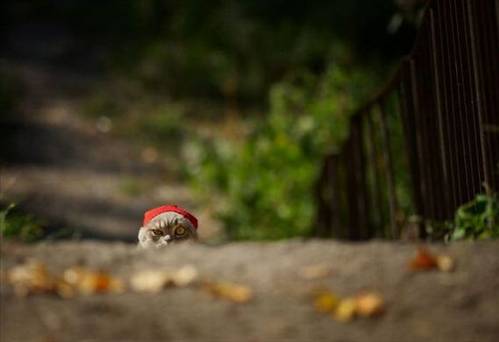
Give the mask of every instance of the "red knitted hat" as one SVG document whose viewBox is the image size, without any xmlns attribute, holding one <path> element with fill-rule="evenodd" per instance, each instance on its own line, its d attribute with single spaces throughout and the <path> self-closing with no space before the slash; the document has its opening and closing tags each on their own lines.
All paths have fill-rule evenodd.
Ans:
<svg viewBox="0 0 499 342">
<path fill-rule="evenodd" d="M 173 212 L 177 213 L 181 215 L 190 221 L 193 226 L 197 229 L 198 225 L 198 219 L 186 210 L 182 208 L 175 205 L 166 205 L 155 208 L 151 209 L 145 212 L 143 224 L 144 226 L 157 216 L 163 213 L 169 212 Z"/>
</svg>

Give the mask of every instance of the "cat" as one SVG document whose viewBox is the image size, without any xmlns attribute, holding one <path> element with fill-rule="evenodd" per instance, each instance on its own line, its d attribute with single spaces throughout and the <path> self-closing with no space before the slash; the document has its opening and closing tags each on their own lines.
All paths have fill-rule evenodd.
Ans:
<svg viewBox="0 0 499 342">
<path fill-rule="evenodd" d="M 158 248 L 165 247 L 171 244 L 189 240 L 193 241 L 197 241 L 198 237 L 197 232 L 197 219 L 180 207 L 174 206 L 163 206 L 146 212 L 143 226 L 139 230 L 138 236 L 139 246 L 145 248 L 150 248 L 154 247 Z"/>
</svg>

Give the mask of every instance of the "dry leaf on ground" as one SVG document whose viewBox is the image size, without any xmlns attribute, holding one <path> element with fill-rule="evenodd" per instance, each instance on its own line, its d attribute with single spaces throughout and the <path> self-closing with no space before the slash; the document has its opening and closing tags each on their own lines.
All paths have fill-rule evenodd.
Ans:
<svg viewBox="0 0 499 342">
<path fill-rule="evenodd" d="M 121 279 L 116 278 L 105 272 L 101 271 L 96 271 L 80 266 L 74 266 L 64 270 L 63 277 L 64 281 L 66 282 L 80 293 L 85 295 L 89 295 L 99 293 L 120 293 L 124 291 L 124 285 Z"/>
<path fill-rule="evenodd" d="M 198 277 L 198 272 L 196 268 L 190 265 L 187 265 L 174 272 L 152 270 L 142 271 L 135 274 L 130 278 L 130 284 L 133 290 L 139 292 L 151 292 L 156 293 L 169 286 L 180 287 L 185 287 L 195 282 Z"/>
<path fill-rule="evenodd" d="M 323 264 L 319 264 L 315 265 L 310 265 L 303 268 L 299 271 L 299 276 L 305 279 L 311 280 L 316 279 L 324 278 L 329 276 L 333 273 L 331 268 L 329 265 Z"/>
<path fill-rule="evenodd" d="M 409 264 L 409 268 L 414 271 L 425 271 L 437 269 L 446 272 L 450 272 L 454 270 L 455 266 L 455 262 L 451 257 L 444 255 L 436 255 L 432 254 L 429 250 L 423 247 L 420 247 L 415 258 L 411 260 Z"/>
<path fill-rule="evenodd" d="M 218 282 L 204 281 L 202 288 L 203 289 L 211 294 L 216 297 L 226 299 L 232 302 L 239 303 L 246 303 L 251 300 L 253 296 L 252 291 L 249 287 L 243 285 L 225 282 Z"/>
<path fill-rule="evenodd" d="M 182 267 L 173 274 L 173 278 L 172 279 L 173 285 L 177 286 L 178 287 L 184 287 L 189 285 L 193 283 L 197 280 L 198 276 L 198 272 L 196 268 L 191 265 L 187 265 Z"/>
<path fill-rule="evenodd" d="M 130 278 L 130 285 L 133 290 L 139 292 L 147 292 L 156 293 L 160 291 L 170 282 L 171 276 L 169 273 L 152 270 L 142 271 L 135 274 Z"/>
<path fill-rule="evenodd" d="M 341 298 L 329 290 L 321 290 L 314 296 L 314 307 L 318 312 L 330 314 L 333 319 L 342 322 L 350 322 L 356 317 L 369 317 L 367 318 L 378 316 L 384 312 L 384 303 L 383 298 L 379 294 L 372 292 L 367 292 L 359 294 L 353 297 L 349 297 Z"/>
<path fill-rule="evenodd" d="M 330 291 L 326 290 L 320 292 L 315 296 L 314 301 L 314 305 L 317 311 L 322 312 L 333 312 L 339 302 L 339 298 L 333 293 Z"/>
<path fill-rule="evenodd" d="M 354 319 L 356 315 L 357 308 L 356 306 L 356 302 L 354 298 L 346 298 L 340 300 L 336 308 L 333 313 L 333 318 L 338 321 L 343 322 L 348 322 Z"/>
<path fill-rule="evenodd" d="M 193 265 L 186 265 L 174 272 L 153 270 L 141 271 L 133 275 L 130 279 L 130 285 L 134 291 L 141 292 L 158 292 L 168 286 L 183 287 L 193 284 L 198 279 L 198 271 Z"/>
<path fill-rule="evenodd" d="M 416 257 L 410 261 L 409 266 L 411 270 L 416 271 L 427 270 L 431 270 L 437 268 L 437 260 L 434 255 L 430 253 L 430 251 L 423 247 L 418 248 Z"/>
<path fill-rule="evenodd" d="M 6 273 L 7 282 L 13 286 L 15 293 L 19 296 L 25 296 L 30 294 L 47 293 L 53 293 L 65 298 L 72 298 L 78 294 L 89 295 L 101 293 L 121 293 L 125 291 L 125 285 L 122 280 L 113 276 L 106 272 L 98 270 L 94 270 L 78 265 L 69 267 L 63 272 L 61 276 L 50 274 L 43 263 L 35 260 L 29 260 L 25 263 L 14 267 Z M 130 284 L 133 290 L 140 292 L 157 292 L 167 286 L 184 287 L 189 285 L 196 281 L 198 277 L 198 273 L 197 269 L 190 265 L 186 265 L 174 272 L 169 272 L 147 271 L 137 273 L 130 278 Z M 238 296 L 242 298 L 243 294 Z"/>
<path fill-rule="evenodd" d="M 455 264 L 454 259 L 448 256 L 444 255 L 441 255 L 437 256 L 437 266 L 440 271 L 446 272 L 450 272 L 454 271 L 455 267 Z"/>
<path fill-rule="evenodd" d="M 7 274 L 7 280 L 13 287 L 17 296 L 25 296 L 36 293 L 51 293 L 56 291 L 56 282 L 55 277 L 48 272 L 44 264 L 34 259 L 30 259 L 24 263 L 16 266 L 9 270 Z"/>
<path fill-rule="evenodd" d="M 379 294 L 375 293 L 364 293 L 359 295 L 355 297 L 356 305 L 356 310 L 359 316 L 366 317 L 372 317 L 383 313 L 384 309 L 384 303 L 383 299 Z"/>
<path fill-rule="evenodd" d="M 8 271 L 7 278 L 9 283 L 13 286 L 15 293 L 19 296 L 25 296 L 30 294 L 53 293 L 65 298 L 69 298 L 74 296 L 79 293 L 83 294 L 106 293 L 114 293 L 124 291 L 123 283 L 119 280 L 102 271 L 94 271 L 78 266 L 74 266 L 69 268 L 60 276 L 49 273 L 45 265 L 39 261 L 33 260 L 29 260 L 25 263 L 14 267 Z"/>
</svg>

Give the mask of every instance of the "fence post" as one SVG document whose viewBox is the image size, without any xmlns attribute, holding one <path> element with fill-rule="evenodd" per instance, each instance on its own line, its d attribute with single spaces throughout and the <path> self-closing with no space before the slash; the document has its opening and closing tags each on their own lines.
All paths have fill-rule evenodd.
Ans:
<svg viewBox="0 0 499 342">
<path fill-rule="evenodd" d="M 386 99 L 382 98 L 378 104 L 380 111 L 380 122 L 382 138 L 382 146 L 385 169 L 387 180 L 389 209 L 390 215 L 390 223 L 392 238 L 396 239 L 400 236 L 397 222 L 398 204 L 397 197 L 395 191 L 395 182 L 390 140 L 387 122 L 386 103 Z"/>
<path fill-rule="evenodd" d="M 481 188 L 481 182 L 485 181 L 489 193 L 499 190 L 499 94 L 499 60 L 496 55 L 499 50 L 499 0 L 434 0 L 429 2 L 413 50 L 403 61 L 396 74 L 382 90 L 351 117 L 351 133 L 338 155 L 332 159 L 327 184 L 332 194 L 329 205 L 318 210 L 328 209 L 331 216 L 320 214 L 338 236 L 356 239 L 371 236 L 373 223 L 384 218 L 388 205 L 390 230 L 385 234 L 397 239 L 400 234 L 399 209 L 398 187 L 400 160 L 392 155 L 396 148 L 390 138 L 393 122 L 388 110 L 392 94 L 399 90 L 399 108 L 412 182 L 412 197 L 416 213 L 425 222 L 452 220 L 458 206 L 472 199 Z M 420 227 L 420 238 L 426 238 L 426 231 Z M 383 162 L 379 166 L 378 155 Z"/>
</svg>

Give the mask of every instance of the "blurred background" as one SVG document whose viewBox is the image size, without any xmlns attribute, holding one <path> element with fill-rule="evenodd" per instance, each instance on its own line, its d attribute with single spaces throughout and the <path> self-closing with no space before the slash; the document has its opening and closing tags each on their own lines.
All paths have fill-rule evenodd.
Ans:
<svg viewBox="0 0 499 342">
<path fill-rule="evenodd" d="M 166 203 L 174 203 L 187 207 L 200 217 L 200 236 L 206 241 L 245 240 L 271 240 L 311 235 L 316 210 L 313 191 L 324 155 L 337 150 L 347 135 L 349 115 L 381 88 L 401 59 L 413 45 L 423 2 L 416 0 L 389 0 L 288 1 L 110 0 L 103 2 L 76 0 L 2 1 L 0 13 L 3 28 L 0 33 L 0 218 L 2 234 L 26 241 L 62 238 L 88 238 L 134 241 L 145 209 Z"/>
</svg>

